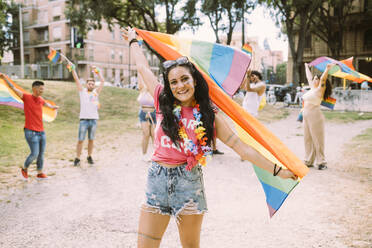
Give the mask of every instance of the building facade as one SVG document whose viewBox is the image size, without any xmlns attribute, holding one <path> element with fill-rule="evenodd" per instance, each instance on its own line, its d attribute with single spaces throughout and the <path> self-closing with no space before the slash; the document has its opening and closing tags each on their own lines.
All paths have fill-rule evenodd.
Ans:
<svg viewBox="0 0 372 248">
<path fill-rule="evenodd" d="M 102 70 L 105 80 L 114 83 L 129 83 L 130 76 L 136 74 L 136 69 L 130 56 L 130 50 L 127 41 L 123 40 L 120 31 L 120 27 L 116 25 L 110 31 L 107 24 L 103 23 L 101 30 L 90 30 L 87 35 L 83 40 L 83 45 L 79 48 L 71 47 L 73 34 L 73 28 L 64 13 L 69 0 L 18 0 L 17 2 L 22 4 L 23 35 L 24 51 L 24 60 L 27 77 L 49 79 L 66 79 L 71 78 L 71 74 L 67 71 L 65 63 L 53 65 L 48 61 L 47 56 L 53 48 L 62 53 L 76 65 L 78 74 L 81 78 L 85 79 L 92 76 L 91 67 L 96 65 Z M 14 64 L 20 64 L 20 48 L 13 49 L 14 57 Z M 155 56 L 147 53 L 150 64 L 157 68 L 158 62 Z"/>
</svg>

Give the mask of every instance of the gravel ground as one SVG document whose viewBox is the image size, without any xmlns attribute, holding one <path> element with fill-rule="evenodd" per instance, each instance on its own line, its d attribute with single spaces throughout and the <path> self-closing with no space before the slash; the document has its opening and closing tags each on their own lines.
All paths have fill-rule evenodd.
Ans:
<svg viewBox="0 0 372 248">
<path fill-rule="evenodd" d="M 311 169 L 309 173 L 290 195 L 280 210 L 273 218 L 269 219 L 263 191 L 249 163 L 241 161 L 238 155 L 218 141 L 218 148 L 226 153 L 216 157 L 204 168 L 205 181 L 209 212 L 205 216 L 202 230 L 201 247 L 254 247 L 261 248 L 274 247 L 278 248 L 297 247 L 305 248 L 316 247 L 372 247 L 372 201 L 370 184 L 360 180 L 340 168 L 353 162 L 342 160 L 342 146 L 365 129 L 372 126 L 372 121 L 362 121 L 352 124 L 326 123 L 326 153 L 329 169 L 324 171 Z M 122 137 L 98 142 L 94 156 L 97 163 L 91 167 L 84 161 L 78 169 L 71 166 L 71 162 L 46 159 L 46 171 L 53 175 L 44 181 L 37 181 L 32 170 L 29 182 L 23 182 L 18 176 L 14 187 L 0 189 L 0 247 L 64 247 L 135 247 L 139 208 L 144 199 L 144 189 L 148 163 L 140 161 L 140 138 L 123 133 Z M 304 152 L 302 126 L 295 121 L 296 115 L 292 114 L 286 119 L 266 125 L 296 154 L 302 159 Z M 173 219 L 164 236 L 161 247 L 180 247 L 177 227 Z"/>
</svg>

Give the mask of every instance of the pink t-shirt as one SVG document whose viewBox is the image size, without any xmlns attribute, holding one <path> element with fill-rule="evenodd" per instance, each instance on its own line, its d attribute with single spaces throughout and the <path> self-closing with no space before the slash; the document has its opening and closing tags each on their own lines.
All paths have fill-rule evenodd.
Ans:
<svg viewBox="0 0 372 248">
<path fill-rule="evenodd" d="M 154 103 L 156 110 L 156 118 L 157 122 L 155 130 L 155 139 L 154 143 L 155 149 L 152 159 L 153 161 L 166 163 L 167 164 L 173 164 L 171 165 L 186 163 L 187 161 L 187 157 L 185 152 L 183 148 L 183 143 L 180 143 L 180 148 L 178 148 L 164 132 L 161 126 L 161 124 L 163 117 L 160 113 L 159 104 L 159 96 L 162 90 L 163 90 L 163 86 L 160 84 L 156 86 L 154 94 Z M 196 145 L 197 141 L 194 131 L 196 123 L 193 114 L 193 107 L 182 107 L 181 112 L 182 120 L 189 138 L 190 136 L 192 140 Z"/>
</svg>

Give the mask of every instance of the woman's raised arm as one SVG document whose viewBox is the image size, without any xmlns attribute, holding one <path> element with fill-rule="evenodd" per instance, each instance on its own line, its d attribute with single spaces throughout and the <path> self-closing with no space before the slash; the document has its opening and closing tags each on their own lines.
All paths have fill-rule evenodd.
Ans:
<svg viewBox="0 0 372 248">
<path fill-rule="evenodd" d="M 154 96 L 155 86 L 160 83 L 159 82 L 157 78 L 151 70 L 147 60 L 144 54 L 142 49 L 139 45 L 137 40 L 136 39 L 136 35 L 135 30 L 129 27 L 125 29 L 124 29 L 122 34 L 123 38 L 129 41 L 129 45 L 131 50 L 131 53 L 134 59 L 136 64 L 137 70 L 140 74 L 141 75 L 144 82 L 151 95 Z"/>
</svg>

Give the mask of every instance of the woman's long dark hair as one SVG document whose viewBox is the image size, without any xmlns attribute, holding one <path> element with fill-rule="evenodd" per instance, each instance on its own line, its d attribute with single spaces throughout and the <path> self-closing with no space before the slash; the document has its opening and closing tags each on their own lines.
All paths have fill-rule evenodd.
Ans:
<svg viewBox="0 0 372 248">
<path fill-rule="evenodd" d="M 190 63 L 183 65 L 176 65 L 179 66 L 183 66 L 189 70 L 196 84 L 195 89 L 194 95 L 196 102 L 199 104 L 201 116 L 202 114 L 201 121 L 203 122 L 203 126 L 206 130 L 207 144 L 210 146 L 214 136 L 214 127 L 215 115 L 211 103 L 209 95 L 209 88 L 206 81 L 201 74 L 195 67 L 192 63 L 188 62 Z M 176 117 L 173 113 L 174 103 L 178 101 L 173 95 L 171 91 L 169 82 L 168 77 L 169 71 L 175 67 L 171 67 L 163 73 L 164 85 L 163 91 L 160 93 L 159 100 L 159 106 L 163 119 L 161 123 L 161 126 L 165 134 L 171 139 L 173 143 L 179 146 L 180 137 L 178 133 L 179 127 Z"/>
<path fill-rule="evenodd" d="M 326 86 L 325 91 L 323 97 L 324 101 L 325 100 L 330 96 L 331 96 L 332 92 L 332 86 L 329 80 L 327 78 L 326 80 Z"/>
</svg>

